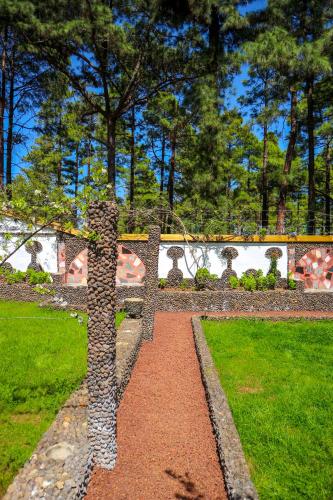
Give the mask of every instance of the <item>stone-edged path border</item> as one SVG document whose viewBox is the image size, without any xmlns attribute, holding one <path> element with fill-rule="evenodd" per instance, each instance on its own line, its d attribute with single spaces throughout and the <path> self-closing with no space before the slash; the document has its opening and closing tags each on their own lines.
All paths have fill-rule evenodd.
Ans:
<svg viewBox="0 0 333 500">
<path fill-rule="evenodd" d="M 67 500 L 80 499 L 84 497 L 93 467 L 89 454 L 87 430 L 87 415 L 88 395 L 85 381 L 80 388 L 71 395 L 59 412 L 54 422 L 41 439 L 31 457 L 17 474 L 14 480 L 7 490 L 3 500 L 29 500 L 33 498 L 47 500 Z M 118 385 L 117 394 L 119 402 L 128 382 L 141 345 L 141 320 L 131 319 L 124 319 L 117 333 L 117 364 L 116 368 Z"/>
<path fill-rule="evenodd" d="M 201 324 L 202 316 L 193 316 L 192 323 L 195 345 L 200 367 L 212 424 L 216 441 L 217 449 L 220 462 L 223 472 L 228 498 L 233 500 L 244 499 L 251 499 L 256 500 L 259 498 L 254 485 L 251 480 L 249 470 L 245 458 L 240 440 L 226 396 L 221 386 L 218 374 L 211 356 Z"/>
<path fill-rule="evenodd" d="M 86 500 L 146 500 L 195 499 L 226 500 L 226 494 L 224 481 L 218 457 L 198 361 L 195 348 L 191 323 L 191 313 L 167 313 L 159 312 L 155 314 L 154 335 L 152 342 L 144 342 L 119 408 L 117 419 L 118 456 L 115 468 L 111 471 L 99 468 L 94 469 Z"/>
</svg>

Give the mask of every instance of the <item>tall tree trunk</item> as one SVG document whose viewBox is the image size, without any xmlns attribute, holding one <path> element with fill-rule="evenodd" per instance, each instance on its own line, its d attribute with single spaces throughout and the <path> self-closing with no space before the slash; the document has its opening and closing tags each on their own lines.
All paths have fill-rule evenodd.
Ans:
<svg viewBox="0 0 333 500">
<path fill-rule="evenodd" d="M 231 234 L 233 233 L 231 221 L 231 205 L 232 201 L 231 184 L 231 178 L 229 177 L 227 179 L 226 186 L 226 190 L 227 210 L 227 234 Z"/>
<path fill-rule="evenodd" d="M 135 111 L 134 106 L 131 111 L 131 120 L 130 127 L 131 131 L 130 142 L 130 176 L 129 195 L 130 211 L 128 219 L 128 231 L 131 233 L 134 229 L 135 225 L 134 208 L 135 184 L 135 168 L 136 164 L 135 145 L 135 129 L 136 125 L 135 120 Z"/>
<path fill-rule="evenodd" d="M 87 181 L 86 181 L 88 186 L 90 185 L 91 179 L 91 152 L 90 154 L 91 148 L 91 144 L 89 140 L 89 155 L 87 161 Z"/>
<path fill-rule="evenodd" d="M 89 187 L 91 180 L 91 157 L 92 147 L 91 140 L 89 137 L 88 141 L 87 148 L 88 157 L 87 155 L 87 177 L 86 182 Z"/>
<path fill-rule="evenodd" d="M 210 65 L 211 69 L 211 74 L 213 77 L 213 84 L 215 88 L 215 97 L 216 95 L 215 106 L 216 110 L 219 111 L 220 107 L 220 80 L 221 74 L 219 70 L 220 68 L 220 62 L 224 55 L 224 40 L 222 31 L 221 26 L 223 21 L 217 4 L 213 4 L 211 8 L 210 22 L 209 27 L 209 48 L 211 56 L 211 61 Z"/>
<path fill-rule="evenodd" d="M 165 135 L 163 132 L 162 138 L 161 151 L 161 155 L 160 174 L 160 194 L 161 196 L 164 191 L 164 185 L 165 165 L 165 152 L 166 142 Z"/>
<path fill-rule="evenodd" d="M 169 209 L 172 213 L 174 206 L 174 185 L 176 165 L 176 131 L 174 128 L 171 134 L 171 142 L 170 140 L 171 148 L 170 169 L 169 174 L 167 190 L 168 190 L 168 195 Z M 171 214 L 169 218 L 168 228 L 168 232 L 170 232 L 172 220 Z"/>
<path fill-rule="evenodd" d="M 247 165 L 247 181 L 246 181 L 248 193 L 250 192 L 251 178 L 251 163 L 249 158 Z"/>
<path fill-rule="evenodd" d="M 60 157 L 57 166 L 57 186 L 60 187 L 62 186 L 62 117 L 60 114 L 58 127 L 59 139 L 59 145 L 58 143 Z"/>
<path fill-rule="evenodd" d="M 108 183 L 110 187 L 110 198 L 115 200 L 116 196 L 116 120 L 112 117 L 108 117 L 107 122 L 107 151 Z"/>
<path fill-rule="evenodd" d="M 6 103 L 6 70 L 7 60 L 6 47 L 8 35 L 7 27 L 6 29 L 5 27 L 3 35 L 3 44 L 1 56 L 1 84 L 0 107 L 0 188 L 2 188 L 4 184 L 4 123 L 4 119 Z"/>
<path fill-rule="evenodd" d="M 212 72 L 216 75 L 218 67 L 219 56 L 220 48 L 220 30 L 221 26 L 220 15 L 217 5 L 212 5 L 211 10 L 211 16 L 209 28 L 209 45 L 211 54 Z"/>
<path fill-rule="evenodd" d="M 163 208 L 163 200 L 164 188 L 165 166 L 165 159 L 166 139 L 165 134 L 166 133 L 162 132 L 161 151 L 160 177 L 160 219 L 161 231 L 164 232 L 165 228 L 166 221 L 165 214 Z"/>
<path fill-rule="evenodd" d="M 79 188 L 79 143 L 77 143 L 75 147 L 75 161 L 74 182 L 74 192 L 75 200 L 77 199 Z M 77 203 L 75 202 L 74 210 L 74 214 L 75 226 L 78 227 L 78 214 Z"/>
<path fill-rule="evenodd" d="M 261 224 L 263 228 L 267 228 L 269 220 L 268 219 L 268 182 L 267 175 L 268 153 L 268 127 L 266 121 L 263 130 L 263 154 L 262 177 L 262 207 L 261 220 Z"/>
<path fill-rule="evenodd" d="M 61 158 L 58 162 L 57 167 L 57 186 L 60 187 L 61 187 L 62 183 L 62 160 Z"/>
<path fill-rule="evenodd" d="M 14 110 L 14 94 L 15 72 L 15 51 L 13 47 L 11 59 L 10 70 L 9 93 L 9 99 L 8 122 L 7 143 L 6 166 L 6 187 L 8 198 L 11 199 L 12 195 L 11 185 L 12 183 L 12 162 L 13 140 L 13 132 Z"/>
<path fill-rule="evenodd" d="M 325 156 L 325 233 L 329 235 L 331 232 L 331 159 L 332 161 L 331 154 L 331 148 L 329 142 L 326 147 Z"/>
<path fill-rule="evenodd" d="M 307 108 L 307 122 L 308 144 L 308 225 L 308 234 L 315 234 L 315 210 L 316 206 L 315 187 L 315 158 L 314 121 L 313 96 L 313 77 L 308 77 L 306 84 Z"/>
<path fill-rule="evenodd" d="M 290 118 L 291 126 L 288 145 L 283 169 L 283 179 L 281 183 L 279 196 L 278 207 L 276 231 L 279 234 L 283 234 L 285 231 L 286 205 L 286 202 L 288 190 L 288 181 L 287 176 L 290 174 L 295 147 L 297 135 L 297 92 L 293 89 L 291 89 L 290 94 Z"/>
<path fill-rule="evenodd" d="M 78 195 L 79 183 L 79 143 L 77 143 L 75 147 L 75 163 L 74 182 L 74 195 L 76 199 Z"/>
</svg>

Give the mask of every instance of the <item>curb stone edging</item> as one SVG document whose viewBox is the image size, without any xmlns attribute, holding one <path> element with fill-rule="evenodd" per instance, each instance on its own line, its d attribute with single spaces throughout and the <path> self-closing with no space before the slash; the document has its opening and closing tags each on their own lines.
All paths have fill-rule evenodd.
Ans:
<svg viewBox="0 0 333 500">
<path fill-rule="evenodd" d="M 216 441 L 218 456 L 223 471 L 224 479 L 228 497 L 231 500 L 259 500 L 258 494 L 251 480 L 247 464 L 244 455 L 240 440 L 226 396 L 221 386 L 217 372 L 205 338 L 203 330 L 200 321 L 202 316 L 196 316 L 192 317 L 192 324 L 195 346 L 199 362 L 202 379 L 205 390 L 210 416 Z"/>
</svg>

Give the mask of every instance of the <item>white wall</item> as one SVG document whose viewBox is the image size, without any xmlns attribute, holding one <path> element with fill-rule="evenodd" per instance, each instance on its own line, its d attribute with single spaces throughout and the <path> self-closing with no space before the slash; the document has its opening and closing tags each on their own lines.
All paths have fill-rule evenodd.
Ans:
<svg viewBox="0 0 333 500">
<path fill-rule="evenodd" d="M 0 256 L 3 257 L 5 256 L 17 247 L 17 242 L 22 241 L 22 236 L 29 234 L 37 228 L 30 230 L 24 223 L 8 218 L 9 219 L 2 220 L 0 226 Z M 47 229 L 32 238 L 32 240 L 41 242 L 43 248 L 41 252 L 37 254 L 37 262 L 41 264 L 43 270 L 52 273 L 58 272 L 57 246 L 56 233 L 53 229 Z M 31 261 L 31 255 L 26 251 L 24 246 L 22 246 L 7 260 L 15 269 L 25 271 Z M 4 235 L 9 232 L 12 236 L 8 242 Z"/>
<path fill-rule="evenodd" d="M 238 250 L 238 256 L 232 262 L 232 269 L 236 271 L 239 278 L 243 272 L 249 269 L 262 269 L 265 275 L 268 272 L 270 264 L 270 260 L 265 257 L 265 253 L 268 248 L 274 247 L 279 248 L 282 252 L 282 256 L 278 261 L 278 269 L 281 273 L 281 278 L 287 278 L 287 271 L 288 261 L 286 244 L 252 243 L 253 244 L 235 243 L 231 244 L 227 243 L 192 243 L 190 246 L 183 242 L 179 243 L 164 243 L 160 244 L 159 263 L 159 278 L 166 278 L 169 271 L 172 267 L 172 260 L 167 255 L 168 249 L 173 246 L 178 246 L 184 249 L 184 257 L 178 260 L 178 267 L 183 273 L 184 278 L 193 278 L 198 267 L 207 267 L 211 273 L 217 274 L 219 278 L 227 267 L 227 260 L 222 258 L 221 251 L 226 247 L 232 247 Z"/>
</svg>

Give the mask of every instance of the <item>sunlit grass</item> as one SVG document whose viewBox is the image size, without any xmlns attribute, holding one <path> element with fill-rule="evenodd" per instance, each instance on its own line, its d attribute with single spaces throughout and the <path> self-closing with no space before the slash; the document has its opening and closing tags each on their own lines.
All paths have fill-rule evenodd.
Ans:
<svg viewBox="0 0 333 500">
<path fill-rule="evenodd" d="M 17 471 L 30 456 L 42 435 L 50 425 L 59 409 L 74 389 L 78 387 L 86 374 L 87 340 L 86 315 L 82 314 L 84 322 L 81 326 L 68 312 L 39 308 L 37 304 L 18 302 L 8 302 L 0 301 L 0 497 Z M 117 324 L 119 325 L 125 314 L 117 314 Z"/>
<path fill-rule="evenodd" d="M 252 478 L 262 499 L 305 499 L 332 499 L 333 485 L 333 388 L 332 379 L 333 357 L 333 322 L 304 320 L 275 322 L 255 320 L 227 320 L 223 321 L 203 321 L 204 330 L 223 388 L 227 395 L 250 469 Z"/>
</svg>

